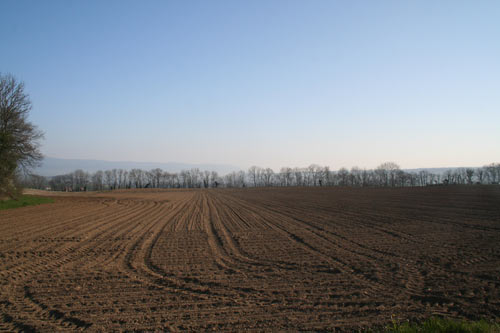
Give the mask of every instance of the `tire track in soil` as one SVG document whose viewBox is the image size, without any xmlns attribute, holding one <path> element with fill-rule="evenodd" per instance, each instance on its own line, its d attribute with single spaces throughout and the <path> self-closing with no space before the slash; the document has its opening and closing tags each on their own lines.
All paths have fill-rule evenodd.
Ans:
<svg viewBox="0 0 500 333">
<path fill-rule="evenodd" d="M 215 257 L 213 258 L 218 264 L 220 269 L 232 272 L 234 271 L 225 260 L 221 261 L 217 256 L 218 247 L 213 248 L 216 236 L 212 234 L 210 226 L 206 219 L 207 206 L 205 200 L 205 195 L 197 193 L 189 200 L 188 200 L 183 207 L 171 214 L 172 221 L 159 227 L 157 231 L 152 232 L 149 238 L 142 241 L 142 254 L 138 257 L 144 257 L 144 265 L 143 270 L 155 284 L 161 287 L 169 286 L 176 291 L 181 290 L 204 300 L 217 300 L 221 301 L 229 299 L 235 296 L 234 292 L 223 283 L 212 281 L 205 282 L 199 279 L 193 278 L 180 277 L 175 274 L 169 273 L 162 269 L 157 265 L 153 263 L 152 256 L 152 252 L 161 237 L 169 236 L 165 232 L 169 229 L 175 231 L 181 230 L 187 228 L 191 230 L 203 230 L 207 232 L 208 242 L 214 253 Z M 247 288 L 233 288 L 237 291 L 251 291 Z M 183 212 L 178 214 L 178 210 Z"/>
<path fill-rule="evenodd" d="M 54 232 L 48 232 L 52 229 L 56 230 L 69 224 L 73 224 L 80 220 L 84 220 L 86 216 L 81 217 L 80 211 L 84 211 L 87 213 L 104 211 L 104 214 L 109 214 L 109 204 L 104 204 L 102 199 L 97 201 L 103 206 L 96 206 L 95 203 L 97 199 L 89 199 L 79 202 L 80 207 L 75 207 L 72 205 L 66 205 L 66 201 L 57 201 L 52 204 L 42 205 L 43 211 L 36 213 L 36 210 L 34 213 L 24 217 L 23 220 L 29 221 L 36 220 L 36 223 L 21 230 L 16 235 L 15 233 L 9 237 L 18 238 L 23 235 L 23 239 L 27 234 L 37 233 L 36 234 L 54 234 Z M 1 233 L 12 232 L 11 225 L 16 223 L 18 226 L 20 221 L 15 220 L 11 221 L 5 220 L 1 219 L 6 222 L 7 229 L 0 231 Z M 77 217 L 63 219 L 54 223 L 54 211 L 63 216 L 71 215 Z M 33 207 L 25 207 L 29 209 Z M 40 216 L 41 213 L 45 216 Z M 110 201 L 108 198 L 106 201 Z"/>
<path fill-rule="evenodd" d="M 79 242 L 82 238 L 81 234 L 89 233 L 94 228 L 99 227 L 99 221 L 103 221 L 109 219 L 113 219 L 117 217 L 123 216 L 125 211 L 116 210 L 109 210 L 110 205 L 101 216 L 101 214 L 94 216 L 90 214 L 89 209 L 92 207 L 85 206 L 83 211 L 85 212 L 84 216 L 68 219 L 61 219 L 61 222 L 59 223 L 48 232 L 31 240 L 31 243 L 36 243 L 40 245 L 34 246 L 31 244 L 28 251 L 35 252 L 48 252 L 52 250 L 54 240 L 58 241 L 59 240 L 63 242 L 67 240 L 71 242 Z M 77 229 L 68 227 L 77 224 Z M 129 211 L 137 208 L 135 207 L 130 207 Z M 11 248 L 9 252 L 13 252 L 15 248 Z M 37 225 L 45 223 L 42 220 L 42 223 L 37 223 Z M 51 237 L 56 234 L 57 234 L 57 237 Z M 47 233 L 50 237 L 45 236 Z M 26 233 L 23 229 L 22 233 Z M 75 237 L 75 232 L 78 232 Z"/>
<path fill-rule="evenodd" d="M 221 269 L 225 270 L 229 275 L 238 274 L 246 278 L 249 278 L 249 271 L 243 268 L 240 261 L 235 260 L 225 248 L 223 238 L 224 238 L 229 245 L 230 249 L 236 249 L 231 246 L 231 240 L 216 210 L 213 202 L 207 193 L 203 193 L 202 197 L 201 197 L 203 210 L 202 221 L 203 228 L 208 236 L 208 242 L 214 256 L 215 260 Z M 251 302 L 251 298 L 254 298 L 256 293 L 260 292 L 252 287 L 242 287 L 230 286 L 226 284 L 217 283 L 219 288 L 231 289 L 237 292 L 247 294 L 246 303 Z M 217 230 L 221 231 L 223 235 L 222 237 Z"/>
<path fill-rule="evenodd" d="M 363 245 L 362 243 L 349 240 L 345 237 L 338 235 L 360 248 L 364 248 L 375 253 L 378 253 L 384 257 L 390 262 L 392 258 L 402 263 L 402 269 L 403 277 L 400 272 L 395 275 L 400 280 L 405 280 L 399 288 L 410 300 L 419 302 L 424 308 L 429 302 L 435 305 L 442 304 L 447 305 L 456 309 L 458 304 L 464 303 L 456 298 L 436 297 L 429 294 L 425 287 L 427 282 L 421 272 L 422 268 L 422 261 L 418 259 L 378 250 Z M 325 228 L 328 224 L 309 222 L 317 220 L 322 221 L 328 220 L 327 214 L 320 214 L 312 209 L 309 210 L 318 218 L 311 218 L 306 221 L 295 216 L 305 216 L 299 211 L 291 207 L 287 207 L 282 205 L 276 205 L 277 209 L 272 209 L 278 213 L 284 214 L 295 220 L 309 224 L 314 223 L 318 229 L 331 233 Z M 363 223 L 361 217 L 363 216 L 371 221 L 373 213 L 361 210 L 349 215 L 357 217 L 357 223 L 380 230 L 396 238 L 402 238 L 416 244 L 422 245 L 427 240 L 423 239 L 417 239 L 411 234 L 390 231 L 383 227 L 373 226 L 373 223 Z M 426 276 L 441 275 L 452 275 L 457 280 L 464 279 L 463 274 L 458 273 L 443 269 L 443 267 L 431 262 L 425 262 Z M 396 214 L 401 222 L 406 223 L 411 220 L 403 216 L 401 218 Z M 387 218 L 380 214 L 375 215 L 384 222 Z M 429 222 L 439 224 L 439 221 L 431 221 Z M 337 216 L 335 220 L 336 226 L 338 222 Z M 454 223 L 455 227 L 461 223 Z M 348 245 L 345 250 L 350 250 Z M 444 218 L 441 215 L 440 220 Z M 335 236 L 337 233 L 332 232 Z M 292 210 L 295 214 L 291 214 Z"/>
<path fill-rule="evenodd" d="M 324 259 L 335 267 L 329 269 L 333 272 L 339 271 L 344 274 L 351 274 L 353 278 L 369 289 L 365 293 L 373 296 L 382 295 L 388 292 L 385 286 L 377 281 L 373 281 L 370 276 L 360 273 L 357 269 L 352 267 L 344 260 L 337 257 L 333 257 L 321 251 L 318 247 L 311 244 L 298 234 L 306 235 L 310 238 L 321 241 L 325 241 L 331 245 L 338 246 L 330 240 L 319 236 L 307 228 L 301 228 L 295 232 L 290 231 L 287 227 L 297 223 L 289 223 L 281 222 L 283 217 L 290 218 L 261 206 L 257 208 L 231 196 L 225 196 L 225 201 L 232 204 L 233 207 L 239 207 L 240 210 L 248 210 L 261 216 L 275 230 L 285 235 L 301 247 L 310 252 Z"/>
<path fill-rule="evenodd" d="M 148 208 L 140 204 L 138 212 L 136 208 L 132 207 L 126 211 L 122 211 L 119 213 L 114 213 L 103 217 L 89 225 L 87 229 L 79 231 L 79 235 L 91 234 L 86 237 L 80 236 L 74 237 L 82 240 L 73 244 L 62 244 L 64 246 L 57 248 L 53 248 L 54 244 L 48 244 L 49 248 L 42 252 L 51 252 L 53 255 L 46 256 L 37 262 L 17 263 L 13 268 L 14 271 L 3 268 L 1 273 L 3 279 L 9 279 L 9 273 L 20 274 L 18 273 L 28 271 L 33 267 L 44 266 L 51 265 L 48 267 L 53 268 L 57 267 L 58 263 L 62 262 L 62 259 L 66 260 L 69 253 L 73 253 L 72 257 L 77 257 L 82 254 L 78 249 L 83 247 L 89 243 L 97 241 L 103 234 L 108 233 L 118 226 L 113 222 L 118 222 L 132 212 L 137 211 L 135 215 L 140 215 L 143 210 Z M 104 229 L 99 233 L 91 235 L 100 229 Z M 103 228 L 109 225 L 111 225 L 107 228 Z M 112 219 L 108 218 L 113 215 Z M 55 244 L 56 246 L 61 244 Z"/>
<path fill-rule="evenodd" d="M 448 307 L 449 306 L 457 310 L 457 304 L 465 304 L 457 298 L 448 299 L 450 298 L 436 297 L 429 295 L 429 290 L 423 291 L 424 284 L 431 282 L 426 278 L 424 283 L 424 280 L 421 270 L 425 267 L 427 276 L 434 274 L 450 275 L 451 274 L 456 276 L 463 275 L 444 270 L 443 267 L 431 262 L 422 262 L 421 259 L 410 259 L 397 255 L 391 256 L 390 253 L 387 257 L 390 262 L 390 257 L 393 257 L 403 263 L 403 270 L 406 274 L 406 281 L 402 289 L 409 297 L 409 302 L 420 302 L 424 309 L 427 303 Z M 287 209 L 283 209 L 285 201 L 281 200 L 281 207 L 277 208 L 279 213 L 283 213 L 293 218 Z M 417 242 L 422 244 L 427 241 L 424 237 Z M 378 251 L 374 249 L 375 253 L 387 254 L 387 251 Z M 306 221 L 302 220 L 303 222 L 314 221 L 314 219 L 308 218 Z M 259 206 L 259 202 L 252 201 L 255 206 Z M 399 237 L 400 233 L 392 233 L 394 236 Z M 365 217 L 369 217 L 371 215 L 364 212 Z M 406 234 L 412 239 L 414 239 L 411 234 Z M 266 203 L 272 202 L 273 196 L 271 200 L 267 200 Z M 304 214 L 299 212 L 297 215 L 304 216 Z M 318 222 L 317 224 L 323 225 L 322 223 Z M 447 312 L 444 309 L 442 313 Z M 390 230 L 387 234 L 391 234 Z"/>
<path fill-rule="evenodd" d="M 25 280 L 38 275 L 43 271 L 55 271 L 63 266 L 81 258 L 86 258 L 92 244 L 99 240 L 99 238 L 106 234 L 113 233 L 116 228 L 121 228 L 122 226 L 119 222 L 125 217 L 132 215 L 134 217 L 139 216 L 150 207 L 141 204 L 138 210 L 133 207 L 118 214 L 113 214 L 113 219 L 93 226 L 83 233 L 93 232 L 94 236 L 88 236 L 84 241 L 80 242 L 73 247 L 64 249 L 59 252 L 57 256 L 46 258 L 41 262 L 32 262 L 30 266 L 18 266 L 15 271 L 20 278 L 16 279 L 15 282 L 11 281 L 9 291 L 2 290 L 2 300 L 6 297 L 12 306 L 14 312 L 6 315 L 16 318 L 15 313 L 30 313 L 31 317 L 24 318 L 24 321 L 42 322 L 47 326 L 50 322 L 54 327 L 67 326 L 77 329 L 87 327 L 91 325 L 82 320 L 67 315 L 56 309 L 50 309 L 47 305 L 35 300 L 32 294 L 26 291 Z"/>
<path fill-rule="evenodd" d="M 206 286 L 196 281 L 188 280 L 180 278 L 173 274 L 169 274 L 152 263 L 151 256 L 152 250 L 165 229 L 169 226 L 174 227 L 185 215 L 190 213 L 190 209 L 194 209 L 192 198 L 189 197 L 178 203 L 178 205 L 165 215 L 161 214 L 151 221 L 149 225 L 144 228 L 144 232 L 137 239 L 127 250 L 122 261 L 122 267 L 127 275 L 143 284 L 174 293 L 180 293 L 202 301 L 217 296 L 225 296 L 211 290 Z M 163 223 L 160 221 L 168 221 Z"/>
<path fill-rule="evenodd" d="M 438 297 L 433 297 L 426 294 L 424 290 L 425 283 L 424 278 L 417 266 L 416 261 L 409 258 L 405 258 L 392 253 L 376 251 L 357 242 L 352 241 L 331 231 L 321 227 L 319 223 L 314 223 L 295 217 L 305 215 L 298 212 L 294 215 L 288 213 L 287 209 L 273 209 L 267 208 L 279 215 L 284 215 L 291 219 L 308 227 L 312 227 L 331 236 L 339 238 L 346 241 L 349 245 L 345 246 L 341 246 L 338 242 L 328 239 L 330 238 L 314 232 L 317 236 L 329 241 L 343 249 L 344 251 L 349 252 L 355 257 L 363 257 L 367 261 L 371 261 L 375 263 L 375 268 L 381 260 L 376 254 L 382 254 L 388 264 L 394 259 L 403 262 L 403 276 L 398 272 L 398 280 L 403 280 L 402 285 L 397 288 L 401 291 L 397 298 L 403 298 L 407 303 L 417 301 L 424 307 L 430 300 L 434 305 L 446 303 L 450 305 L 455 304 L 460 302 Z M 444 273 L 443 269 L 436 265 L 428 264 L 427 268 L 431 268 L 430 273 Z M 397 238 L 401 238 L 401 235 L 390 231 L 386 232 L 386 228 L 374 228 Z M 362 253 L 351 248 L 352 245 L 359 248 L 374 252 L 375 255 Z M 372 228 L 373 224 L 363 223 L 359 223 Z M 402 236 L 408 240 L 412 240 L 411 235 L 406 234 L 411 237 Z M 364 214 L 363 216 L 370 218 L 371 214 Z M 391 288 L 398 287 L 393 282 Z M 388 294 L 394 291 L 385 289 Z M 318 219 L 325 219 L 324 215 Z M 370 276 L 366 277 L 371 280 Z M 382 284 L 379 288 L 383 288 Z M 360 217 L 360 214 L 355 215 Z"/>
<path fill-rule="evenodd" d="M 295 221 L 301 224 L 309 231 L 313 233 L 318 237 L 321 238 L 351 255 L 355 257 L 363 257 L 366 261 L 373 262 L 376 268 L 380 263 L 385 264 L 392 262 L 394 258 L 405 261 L 405 271 L 409 274 L 405 275 L 408 281 L 404 284 L 404 288 L 400 288 L 401 292 L 406 294 L 410 297 L 421 295 L 424 288 L 424 279 L 416 267 L 416 262 L 408 258 L 403 258 L 399 255 L 386 252 L 376 251 L 358 242 L 350 240 L 345 237 L 338 234 L 323 227 L 318 223 L 311 222 L 297 217 L 303 215 L 298 213 L 294 215 L 282 212 L 285 210 L 266 208 L 275 214 Z M 363 251 L 365 250 L 372 252 L 367 254 Z M 341 243 L 346 243 L 349 245 L 341 245 Z M 358 250 L 352 249 L 353 245 Z M 326 219 L 323 215 L 320 219 Z M 372 279 L 368 275 L 367 279 Z M 396 235 L 397 239 L 400 236 Z M 327 236 L 323 235 L 322 233 L 326 234 Z"/>
<path fill-rule="evenodd" d="M 222 248 L 224 248 L 223 243 L 227 245 L 232 254 L 226 253 L 229 256 L 233 256 L 236 261 L 241 264 L 259 267 L 276 268 L 287 270 L 295 270 L 298 266 L 278 260 L 268 260 L 260 258 L 253 258 L 240 247 L 235 239 L 231 236 L 230 225 L 235 225 L 234 220 L 237 219 L 248 229 L 255 229 L 257 228 L 266 230 L 270 232 L 273 230 L 267 223 L 259 223 L 257 219 L 253 216 L 246 218 L 236 211 L 232 206 L 221 200 L 214 194 L 209 194 L 209 209 L 213 221 L 219 221 L 218 227 L 222 232 L 225 242 L 220 242 Z"/>
<path fill-rule="evenodd" d="M 148 214 L 142 214 L 142 211 L 139 211 L 136 215 L 140 218 L 142 219 L 143 217 L 147 215 Z M 134 216 L 134 219 L 130 219 L 129 222 L 129 224 L 135 222 L 136 218 Z M 123 223 L 118 226 L 121 228 L 123 228 Z M 155 202 L 153 206 L 157 206 L 157 202 L 156 204 Z M 144 209 L 146 209 L 150 210 L 151 209 L 147 207 Z"/>
<path fill-rule="evenodd" d="M 96 241 L 98 237 L 102 235 L 102 233 L 109 232 L 109 229 L 117 226 L 112 225 L 108 230 L 103 230 L 102 232 L 91 237 L 89 236 L 85 239 L 70 246 L 63 243 L 64 246 L 57 249 L 53 249 L 45 252 L 51 252 L 52 254 L 39 259 L 42 261 L 22 263 L 17 262 L 13 270 L 2 269 L 2 277 L 9 280 L 9 273 L 17 274 L 24 273 L 27 271 L 31 271 L 33 267 L 46 267 L 52 269 L 56 267 L 61 263 L 62 263 L 71 259 L 67 257 L 71 252 L 73 257 L 77 257 L 83 253 L 78 249 L 91 242 Z M 90 230 L 83 230 L 82 233 L 87 233 L 93 230 L 97 230 L 94 225 Z M 107 223 L 102 223 L 101 227 L 114 222 L 113 219 Z M 121 216 L 116 218 L 119 219 L 129 213 L 124 211 Z M 38 273 L 36 270 L 33 274 Z M 59 243 L 54 245 L 60 245 Z"/>
<path fill-rule="evenodd" d="M 279 190 L 291 197 L 302 198 L 306 202 L 290 206 L 286 197 L 273 190 L 260 190 L 257 202 L 250 191 L 179 191 L 151 193 L 135 191 L 131 201 L 125 200 L 127 193 L 110 193 L 115 198 L 106 201 L 107 209 L 97 209 L 99 198 L 92 203 L 77 201 L 73 212 L 61 205 L 38 220 L 31 210 L 20 211 L 18 222 L 9 217 L 14 229 L 0 235 L 0 274 L 0 278 L 0 331 L 74 331 L 87 329 L 91 331 L 153 331 L 161 329 L 200 331 L 268 330 L 275 328 L 286 330 L 356 330 L 362 325 L 385 324 L 384 318 L 395 312 L 405 318 L 420 318 L 426 314 L 445 314 L 463 318 L 473 315 L 489 316 L 500 309 L 498 289 L 500 285 L 493 266 L 499 254 L 492 245 L 498 231 L 477 229 L 481 234 L 467 233 L 458 220 L 448 232 L 459 232 L 457 240 L 470 245 L 458 247 L 462 254 L 451 252 L 457 247 L 450 241 L 433 254 L 444 260 L 429 262 L 424 255 L 432 254 L 432 249 L 422 249 L 418 256 L 407 256 L 410 250 L 439 241 L 441 234 L 414 233 L 414 229 L 405 229 L 410 220 L 403 209 L 395 211 L 390 221 L 381 211 L 371 212 L 367 203 L 373 193 L 360 198 L 347 196 L 346 202 L 362 202 L 357 211 L 318 200 L 323 209 L 315 210 L 315 200 L 301 194 L 301 189 Z M 184 269 L 180 274 L 167 265 L 188 265 L 190 253 L 175 250 L 176 242 L 163 242 L 179 236 L 183 246 L 197 246 L 198 251 L 206 249 L 206 258 L 196 257 L 197 263 L 213 265 L 209 270 Z M 499 210 L 477 201 L 483 215 L 480 223 L 487 225 Z M 70 290 L 67 295 L 56 295 L 94 276 L 100 278 L 84 287 L 82 296 Z M 447 277 L 460 284 L 460 296 L 448 295 Z M 378 272 L 389 278 L 385 286 L 364 275 Z M 425 288 L 432 287 L 436 292 L 421 292 L 419 279 L 423 267 L 426 271 Z M 419 197 L 430 203 L 423 192 L 415 194 L 406 211 L 418 206 Z M 161 252 L 167 249 L 167 243 L 178 257 L 171 261 L 162 258 Z M 390 207 L 401 205 L 395 189 L 388 197 Z M 258 247 L 276 241 L 266 248 L 277 252 L 265 253 Z M 398 270 L 391 272 L 388 264 L 398 264 Z M 466 258 L 459 264 L 447 265 L 458 258 Z M 475 224 L 469 213 L 465 223 Z M 316 189 L 316 199 L 326 192 Z M 359 265 L 367 265 L 368 269 L 356 271 Z M 397 278 L 408 285 L 402 287 L 396 283 Z M 432 221 L 420 220 L 427 225 L 438 225 Z M 52 233 L 63 233 L 65 237 L 53 237 Z M 374 237 L 384 237 L 384 243 L 377 242 Z M 479 271 L 466 273 L 468 266 Z M 351 236 L 356 230 L 365 230 L 358 235 Z M 42 246 L 35 242 L 46 237 Z M 54 290 L 55 282 L 64 286 Z M 22 235 L 29 229 L 34 235 Z M 42 227 L 37 235 L 36 224 Z M 237 289 L 244 284 L 251 288 Z M 31 244 L 37 250 L 30 253 Z M 401 252 L 395 246 L 405 246 Z M 322 272 L 328 266 L 331 272 Z M 31 223 L 25 216 L 35 219 Z"/>
</svg>

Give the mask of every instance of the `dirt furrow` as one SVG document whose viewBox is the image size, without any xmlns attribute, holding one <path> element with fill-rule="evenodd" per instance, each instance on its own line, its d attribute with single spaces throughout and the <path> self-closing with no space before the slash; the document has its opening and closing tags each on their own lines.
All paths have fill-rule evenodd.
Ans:
<svg viewBox="0 0 500 333">
<path fill-rule="evenodd" d="M 317 188 L 249 188 L 245 189 L 125 190 L 57 196 L 56 203 L 0 212 L 0 332 L 147 331 L 354 331 L 387 325 L 394 314 L 401 321 L 422 319 L 434 314 L 458 318 L 495 320 L 500 312 L 500 252 L 499 248 L 500 186 L 451 187 L 405 189 Z"/>
</svg>

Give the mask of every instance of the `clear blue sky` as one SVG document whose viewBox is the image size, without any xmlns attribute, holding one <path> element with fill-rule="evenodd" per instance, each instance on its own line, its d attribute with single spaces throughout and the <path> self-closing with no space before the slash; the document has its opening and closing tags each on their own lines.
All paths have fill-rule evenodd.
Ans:
<svg viewBox="0 0 500 333">
<path fill-rule="evenodd" d="M 265 167 L 304 166 L 314 163 L 338 168 L 356 166 L 371 168 L 385 161 L 395 161 L 405 168 L 421 167 L 476 166 L 500 161 L 500 1 L 224 1 L 4 1 L 0 2 L 0 72 L 12 74 L 24 82 L 34 105 L 30 119 L 46 132 L 42 151 L 51 157 L 159 162 L 224 163 L 245 168 L 253 164 Z"/>
</svg>

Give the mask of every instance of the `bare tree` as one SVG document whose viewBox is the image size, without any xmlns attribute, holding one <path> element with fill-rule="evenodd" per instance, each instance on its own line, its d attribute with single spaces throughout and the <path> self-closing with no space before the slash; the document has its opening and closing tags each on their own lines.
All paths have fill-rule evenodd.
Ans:
<svg viewBox="0 0 500 333">
<path fill-rule="evenodd" d="M 106 184 L 108 188 L 108 189 L 112 189 L 113 178 L 113 174 L 111 170 L 105 170 L 104 173 L 104 179 Z"/>
<path fill-rule="evenodd" d="M 294 168 L 292 172 L 293 174 L 294 181 L 296 186 L 304 186 L 303 179 L 303 173 L 301 168 Z"/>
<path fill-rule="evenodd" d="M 19 185 L 16 181 L 16 171 L 22 171 L 26 174 L 41 161 L 42 155 L 39 149 L 39 142 L 43 137 L 43 133 L 39 130 L 32 123 L 28 121 L 28 116 L 32 106 L 29 96 L 24 91 L 24 84 L 18 81 L 11 75 L 0 75 L 0 196 L 6 195 L 14 199 L 20 191 Z"/>
<path fill-rule="evenodd" d="M 208 188 L 210 184 L 210 171 L 205 170 L 203 173 L 203 184 L 204 188 Z"/>
<path fill-rule="evenodd" d="M 113 187 L 111 188 L 116 189 L 118 185 L 118 171 L 117 169 L 113 169 L 111 170 L 112 174 L 113 182 Z"/>
<path fill-rule="evenodd" d="M 178 173 L 174 173 L 170 175 L 172 176 L 171 177 L 172 187 L 177 188 L 179 188 L 181 185 L 181 181 Z"/>
<path fill-rule="evenodd" d="M 474 174 L 474 169 L 470 168 L 468 168 L 465 170 L 467 182 L 468 184 L 472 184 L 473 183 L 473 179 L 472 181 Z"/>
<path fill-rule="evenodd" d="M 235 177 L 235 186 L 240 187 L 246 187 L 245 176 L 245 172 L 243 171 L 237 171 Z"/>
<path fill-rule="evenodd" d="M 352 167 L 350 171 L 349 182 L 351 186 L 360 186 L 361 184 L 361 171 L 358 167 L 354 166 L 356 167 Z"/>
<path fill-rule="evenodd" d="M 118 188 L 122 188 L 123 186 L 124 178 L 123 180 L 124 176 L 124 170 L 122 169 L 118 169 L 117 174 L 117 180 Z"/>
<path fill-rule="evenodd" d="M 102 170 L 98 170 L 100 171 L 95 172 L 91 177 L 93 185 L 93 189 L 96 190 L 102 190 L 103 188 L 103 184 L 104 174 Z"/>
<path fill-rule="evenodd" d="M 171 174 L 169 172 L 165 171 L 164 171 L 161 176 L 160 187 L 168 188 L 172 188 L 173 186 L 172 180 L 173 178 Z"/>
<path fill-rule="evenodd" d="M 224 176 L 224 183 L 226 187 L 231 188 L 236 186 L 236 172 L 232 172 Z"/>
<path fill-rule="evenodd" d="M 443 175 L 443 183 L 446 184 L 452 184 L 453 182 L 453 170 L 449 169 L 445 171 Z"/>
<path fill-rule="evenodd" d="M 477 168 L 475 171 L 477 178 L 479 184 L 482 184 L 483 182 L 485 172 L 483 168 Z"/>
<path fill-rule="evenodd" d="M 87 190 L 88 178 L 88 174 L 79 168 L 78 170 L 74 171 L 73 174 L 73 190 L 78 191 L 85 191 Z"/>
<path fill-rule="evenodd" d="M 324 185 L 329 186 L 331 186 L 332 182 L 332 173 L 329 167 L 327 166 L 326 166 L 322 168 L 321 175 L 322 180 L 323 178 L 324 184 Z"/>
<path fill-rule="evenodd" d="M 285 167 L 284 170 L 286 182 L 286 186 L 292 186 L 293 184 L 293 169 L 289 167 Z"/>
<path fill-rule="evenodd" d="M 455 177 L 455 183 L 460 184 L 465 184 L 467 177 L 466 169 L 462 168 L 455 169 L 455 173 L 454 171 Z"/>
<path fill-rule="evenodd" d="M 162 169 L 158 168 L 156 168 L 150 171 L 151 175 L 152 173 L 153 179 L 154 187 L 159 188 L 160 186 L 160 181 L 163 174 L 163 173 Z"/>
<path fill-rule="evenodd" d="M 500 176 L 500 163 L 497 164 L 493 163 L 491 164 L 486 166 L 485 168 L 489 181 L 490 184 L 497 184 Z"/>
<path fill-rule="evenodd" d="M 338 183 L 341 186 L 348 186 L 349 172 L 346 168 L 342 167 L 343 168 L 339 169 L 337 173 Z"/>
<path fill-rule="evenodd" d="M 249 176 L 250 180 L 253 184 L 254 187 L 257 187 L 258 182 L 259 178 L 259 173 L 260 175 L 261 168 L 257 166 L 251 166 L 248 171 Z"/>
<path fill-rule="evenodd" d="M 381 167 L 387 170 L 390 183 L 390 185 L 394 187 L 396 185 L 397 181 L 397 175 L 401 173 L 399 173 L 400 169 L 399 165 L 393 162 L 386 162 L 382 164 Z"/>
<path fill-rule="evenodd" d="M 48 183 L 47 178 L 43 176 L 31 173 L 25 177 L 24 182 L 23 180 L 23 185 L 30 188 L 39 189 L 44 189 L 47 187 Z"/>
<path fill-rule="evenodd" d="M 419 184 L 420 186 L 424 186 L 427 185 L 428 181 L 429 172 L 425 170 L 421 170 L 418 174 L 418 178 Z"/>
<path fill-rule="evenodd" d="M 140 169 L 134 168 L 129 173 L 129 179 L 130 183 L 133 183 L 134 187 L 137 188 L 142 188 L 144 184 L 143 185 L 144 177 L 144 171 Z"/>
<path fill-rule="evenodd" d="M 213 187 L 218 187 L 218 184 L 222 182 L 221 181 L 219 177 L 217 172 L 215 171 L 211 171 L 210 176 L 210 181 Z"/>
<path fill-rule="evenodd" d="M 399 167 L 393 172 L 394 174 L 394 176 L 392 176 L 394 179 L 391 186 L 398 186 L 403 187 L 412 182 L 412 179 L 409 174 L 399 169 Z"/>
<path fill-rule="evenodd" d="M 126 188 L 130 188 L 129 184 L 128 175 L 129 177 L 129 172 L 126 170 L 123 171 L 122 187 Z"/>
<path fill-rule="evenodd" d="M 367 171 L 368 170 L 363 169 L 361 173 L 361 186 L 368 186 L 373 180 L 373 175 L 372 173 Z"/>
<path fill-rule="evenodd" d="M 316 186 L 319 180 L 321 175 L 322 169 L 319 165 L 315 164 L 311 164 L 307 169 L 308 169 L 309 175 L 309 179 L 311 183 L 312 186 Z"/>
<path fill-rule="evenodd" d="M 263 170 L 263 174 L 262 172 L 263 177 L 265 186 L 271 186 L 272 184 L 273 179 L 274 175 L 274 171 L 270 168 L 266 168 L 267 169 Z"/>
<path fill-rule="evenodd" d="M 188 187 L 188 172 L 185 170 L 181 170 L 178 176 L 179 178 L 179 186 L 184 188 Z"/>
</svg>

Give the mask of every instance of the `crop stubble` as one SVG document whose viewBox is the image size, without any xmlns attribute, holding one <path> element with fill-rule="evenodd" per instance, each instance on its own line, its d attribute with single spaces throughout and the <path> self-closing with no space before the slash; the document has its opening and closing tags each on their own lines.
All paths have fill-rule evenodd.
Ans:
<svg viewBox="0 0 500 333">
<path fill-rule="evenodd" d="M 398 319 L 421 319 L 431 315 L 442 315 L 460 318 L 498 318 L 500 310 L 500 190 L 498 186 L 450 187 L 390 189 L 302 188 L 195 190 L 133 190 L 56 196 L 55 204 L 0 211 L 0 331 L 113 330 L 236 330 L 240 329 L 347 330 L 386 324 L 394 314 Z"/>
</svg>

